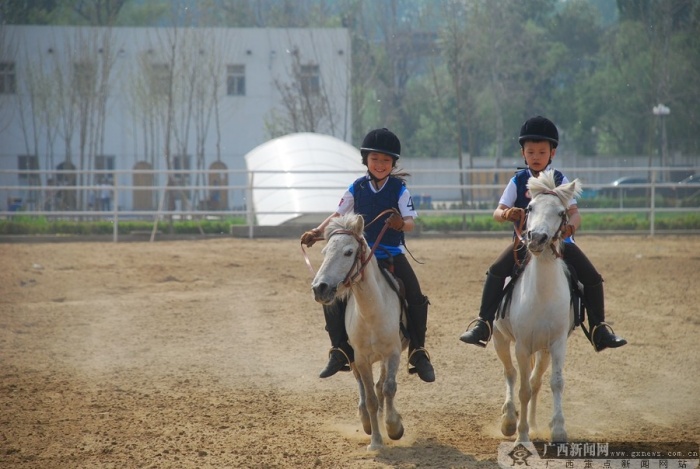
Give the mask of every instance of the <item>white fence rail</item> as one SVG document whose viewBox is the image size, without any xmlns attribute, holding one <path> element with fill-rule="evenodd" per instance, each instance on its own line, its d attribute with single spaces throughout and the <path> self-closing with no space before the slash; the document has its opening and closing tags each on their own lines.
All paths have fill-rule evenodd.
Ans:
<svg viewBox="0 0 700 469">
<path fill-rule="evenodd" d="M 116 170 L 112 171 L 50 170 L 0 170 L 0 205 L 0 218 L 23 216 L 78 220 L 110 219 L 113 223 L 113 239 L 117 242 L 119 221 L 129 220 L 151 220 L 155 226 L 162 219 L 241 218 L 248 229 L 248 237 L 256 237 L 256 215 L 271 214 L 300 215 L 299 211 L 291 212 L 257 212 L 252 202 L 254 190 L 280 190 L 280 197 L 285 197 L 285 191 L 328 190 L 328 186 L 252 186 L 257 174 L 328 173 L 322 171 L 171 170 Z M 561 168 L 568 177 L 582 179 L 585 192 L 578 205 L 584 212 L 611 213 L 646 213 L 650 221 L 650 235 L 655 235 L 655 215 L 666 212 L 681 212 L 700 213 L 700 204 L 680 206 L 684 198 L 677 196 L 680 190 L 687 195 L 700 196 L 700 183 L 681 185 L 677 182 L 660 182 L 660 177 L 668 173 L 668 168 L 656 167 L 609 168 Z M 491 214 L 513 169 L 501 168 L 480 168 L 458 170 L 412 169 L 408 185 L 421 214 L 426 216 Z M 586 184 L 587 180 L 606 180 L 604 173 L 636 175 L 641 179 L 628 184 L 596 183 Z M 587 208 L 586 199 L 604 194 L 617 200 L 615 208 Z M 331 213 L 335 207 L 328 207 L 321 211 L 305 211 L 305 219 L 321 219 Z M 673 167 L 675 174 L 700 174 L 700 167 Z M 645 206 L 630 207 L 629 202 L 634 192 L 645 198 Z M 337 187 L 339 197 L 356 174 L 347 173 L 348 184 Z M 677 203 L 658 206 L 656 201 L 660 196 Z"/>
</svg>

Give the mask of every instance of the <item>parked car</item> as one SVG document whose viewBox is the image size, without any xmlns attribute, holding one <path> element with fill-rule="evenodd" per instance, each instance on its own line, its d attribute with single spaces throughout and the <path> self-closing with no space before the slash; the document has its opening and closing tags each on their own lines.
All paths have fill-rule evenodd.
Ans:
<svg viewBox="0 0 700 469">
<path fill-rule="evenodd" d="M 672 196 L 678 198 L 683 199 L 692 197 L 700 195 L 700 174 L 695 174 L 690 176 L 689 176 L 682 180 L 677 182 L 675 186 L 671 187 L 671 192 Z"/>
<path fill-rule="evenodd" d="M 648 188 L 646 187 L 636 187 L 628 188 L 624 186 L 636 184 L 649 184 L 649 179 L 642 177 L 626 176 L 617 179 L 610 183 L 610 187 L 607 187 L 600 190 L 600 195 L 607 197 L 641 197 L 646 195 Z"/>
</svg>

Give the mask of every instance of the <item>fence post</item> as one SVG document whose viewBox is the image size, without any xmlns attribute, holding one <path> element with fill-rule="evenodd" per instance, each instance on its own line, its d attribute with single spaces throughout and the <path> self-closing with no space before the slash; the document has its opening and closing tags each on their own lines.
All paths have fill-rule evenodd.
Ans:
<svg viewBox="0 0 700 469">
<path fill-rule="evenodd" d="M 650 236 L 653 237 L 655 233 L 655 192 L 656 170 L 652 168 L 651 175 L 651 191 L 650 198 L 651 196 L 650 207 Z"/>
<path fill-rule="evenodd" d="M 249 239 L 253 239 L 254 235 L 254 230 L 253 226 L 254 224 L 253 201 L 253 193 L 254 173 L 253 171 L 249 172 L 247 192 L 246 211 L 247 215 L 247 220 L 249 231 Z"/>
<path fill-rule="evenodd" d="M 113 242 L 118 242 L 118 203 L 119 197 L 118 182 L 118 178 L 115 178 L 113 186 L 112 202 L 113 218 Z"/>
</svg>

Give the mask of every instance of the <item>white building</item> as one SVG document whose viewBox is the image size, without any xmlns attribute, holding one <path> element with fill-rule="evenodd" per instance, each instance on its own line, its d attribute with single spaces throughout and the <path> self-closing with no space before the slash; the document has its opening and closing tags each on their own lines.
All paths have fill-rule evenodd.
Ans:
<svg viewBox="0 0 700 469">
<path fill-rule="evenodd" d="M 1 26 L 0 31 L 0 170 L 49 169 L 78 169 L 78 178 L 65 173 L 50 175 L 0 173 L 0 188 L 27 185 L 97 185 L 104 180 L 126 186 L 150 186 L 162 184 L 157 175 L 145 172 L 139 178 L 118 171 L 134 169 L 245 170 L 245 154 L 271 138 L 295 132 L 317 132 L 351 143 L 350 82 L 351 43 L 347 29 L 116 28 L 29 26 Z M 122 191 L 116 205 L 125 210 L 149 210 L 155 208 L 157 193 L 147 190 Z M 233 180 L 202 180 L 205 174 L 180 174 L 175 182 L 208 185 L 246 184 L 245 173 L 230 173 Z M 90 194 L 75 189 L 72 201 L 62 200 L 63 209 L 79 209 L 88 203 Z M 243 204 L 242 194 L 226 193 L 217 209 Z M 9 198 L 37 199 L 21 190 L 2 191 Z M 93 175 L 80 175 L 82 170 L 99 170 Z M 46 201 L 31 200 L 46 209 Z"/>
</svg>

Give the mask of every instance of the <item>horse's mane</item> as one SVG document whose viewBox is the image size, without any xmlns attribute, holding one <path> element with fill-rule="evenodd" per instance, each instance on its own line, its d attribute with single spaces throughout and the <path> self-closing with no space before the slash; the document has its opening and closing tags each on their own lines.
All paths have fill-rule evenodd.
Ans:
<svg viewBox="0 0 700 469">
<path fill-rule="evenodd" d="M 530 177 L 528 181 L 528 188 L 533 199 L 538 195 L 545 192 L 552 192 L 558 196 L 564 206 L 567 207 L 571 199 L 580 196 L 582 189 L 580 182 L 577 178 L 571 184 L 556 186 L 555 173 L 553 169 L 549 169 L 540 173 L 538 177 Z"/>
<path fill-rule="evenodd" d="M 329 239 L 331 233 L 337 230 L 350 230 L 361 236 L 364 228 L 364 219 L 359 215 L 351 212 L 341 216 L 332 218 L 324 231 L 324 238 Z"/>
</svg>

